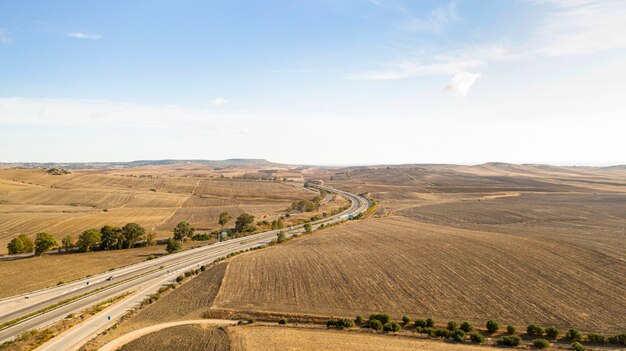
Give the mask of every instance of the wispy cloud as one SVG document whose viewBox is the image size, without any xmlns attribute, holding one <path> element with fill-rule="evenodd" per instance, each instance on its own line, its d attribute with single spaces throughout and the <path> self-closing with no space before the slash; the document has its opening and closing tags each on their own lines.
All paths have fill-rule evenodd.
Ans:
<svg viewBox="0 0 626 351">
<path fill-rule="evenodd" d="M 449 92 L 454 92 L 459 94 L 463 96 L 467 96 L 469 90 L 476 80 L 482 76 L 478 73 L 460 72 L 455 75 L 449 83 L 444 89 L 444 91 Z"/>
<path fill-rule="evenodd" d="M 414 18 L 405 23 L 403 27 L 408 31 L 421 32 L 430 32 L 439 33 L 449 24 L 458 20 L 457 8 L 455 3 L 451 2 L 448 6 L 436 8 L 429 13 L 427 17 L 423 18 Z"/>
<path fill-rule="evenodd" d="M 87 40 L 97 40 L 101 38 L 101 35 L 97 34 L 91 34 L 80 32 L 69 32 L 65 34 L 67 35 L 66 36 L 71 38 Z"/>
<path fill-rule="evenodd" d="M 0 44 L 4 44 L 7 45 L 12 43 L 13 41 L 12 37 L 9 34 L 5 29 L 0 29 Z"/>
<path fill-rule="evenodd" d="M 210 101 L 209 104 L 213 106 L 218 107 L 222 106 L 228 103 L 229 101 L 230 100 L 220 97 L 219 97 Z"/>
</svg>

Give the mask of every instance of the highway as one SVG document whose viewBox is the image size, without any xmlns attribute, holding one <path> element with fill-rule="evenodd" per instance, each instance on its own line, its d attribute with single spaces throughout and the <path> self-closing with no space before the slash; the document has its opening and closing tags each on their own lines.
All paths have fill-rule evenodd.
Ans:
<svg viewBox="0 0 626 351">
<path fill-rule="evenodd" d="M 110 326 L 127 311 L 138 304 L 147 296 L 154 293 L 161 287 L 175 281 L 176 277 L 186 271 L 212 262 L 231 253 L 253 248 L 270 243 L 281 230 L 288 236 L 303 233 L 302 225 L 283 229 L 264 232 L 188 250 L 107 272 L 59 286 L 45 289 L 0 300 L 0 324 L 35 312 L 70 298 L 76 299 L 59 307 L 29 317 L 18 323 L 0 330 L 0 343 L 9 340 L 23 332 L 35 328 L 40 329 L 62 319 L 70 313 L 78 313 L 91 306 L 126 292 L 132 292 L 130 296 L 74 327 L 40 347 L 41 350 L 67 350 L 76 349 L 97 334 Z M 312 223 L 314 230 L 323 224 L 327 225 L 345 220 L 351 215 L 356 215 L 365 211 L 369 206 L 369 202 L 361 196 L 324 186 L 316 187 L 343 196 L 351 202 L 350 207 L 341 213 Z"/>
</svg>

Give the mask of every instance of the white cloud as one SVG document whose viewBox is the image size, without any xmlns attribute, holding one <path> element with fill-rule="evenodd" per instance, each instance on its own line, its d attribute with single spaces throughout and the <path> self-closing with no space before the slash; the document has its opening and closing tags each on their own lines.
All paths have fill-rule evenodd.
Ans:
<svg viewBox="0 0 626 351">
<path fill-rule="evenodd" d="M 449 92 L 455 92 L 465 97 L 468 94 L 469 90 L 476 80 L 481 77 L 480 73 L 461 72 L 456 74 L 451 80 L 448 85 L 444 89 L 444 91 Z"/>
<path fill-rule="evenodd" d="M 535 0 L 530 2 L 535 4 L 538 10 L 542 11 L 544 19 L 541 25 L 536 29 L 533 43 L 534 49 L 542 54 L 550 56 L 573 55 L 587 54 L 604 50 L 626 48 L 626 1 L 620 0 Z"/>
<path fill-rule="evenodd" d="M 101 35 L 97 34 L 90 34 L 79 32 L 70 32 L 66 33 L 66 36 L 77 39 L 97 40 L 101 38 Z"/>
<path fill-rule="evenodd" d="M 222 106 L 228 103 L 230 101 L 226 99 L 221 97 L 219 97 L 210 101 L 209 104 L 213 106 L 218 107 Z"/>
<path fill-rule="evenodd" d="M 13 41 L 12 37 L 11 37 L 5 29 L 0 29 L 0 44 L 11 44 Z"/>
<path fill-rule="evenodd" d="M 421 32 L 432 32 L 436 33 L 440 32 L 449 24 L 458 20 L 456 5 L 453 1 L 448 6 L 439 8 L 432 10 L 426 18 L 414 18 L 407 22 L 403 27 L 408 31 Z"/>
</svg>

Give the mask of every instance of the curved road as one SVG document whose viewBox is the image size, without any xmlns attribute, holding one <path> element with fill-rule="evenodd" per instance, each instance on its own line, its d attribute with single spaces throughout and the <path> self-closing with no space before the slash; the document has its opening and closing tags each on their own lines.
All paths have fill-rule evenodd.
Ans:
<svg viewBox="0 0 626 351">
<path fill-rule="evenodd" d="M 86 295 L 52 310 L 29 317 L 19 323 L 0 330 L 0 343 L 9 340 L 23 332 L 35 328 L 39 329 L 62 319 L 70 313 L 77 313 L 97 303 L 119 295 L 125 292 L 133 292 L 130 296 L 66 332 L 40 348 L 44 350 L 55 350 L 47 345 L 64 345 L 63 350 L 75 349 L 112 324 L 127 311 L 139 303 L 147 296 L 154 293 L 161 287 L 175 281 L 176 277 L 185 271 L 208 264 L 231 253 L 253 248 L 270 243 L 281 230 L 288 236 L 304 233 L 301 225 L 278 230 L 274 230 L 226 241 L 189 250 L 133 265 L 97 275 L 60 286 L 45 289 L 0 300 L 0 324 L 42 309 L 69 298 Z M 332 224 L 346 219 L 351 215 L 356 215 L 365 211 L 369 206 L 369 202 L 361 196 L 324 186 L 316 187 L 343 196 L 351 202 L 351 206 L 342 213 L 312 223 L 315 230 L 322 224 Z M 106 280 L 113 275 L 114 280 Z"/>
</svg>

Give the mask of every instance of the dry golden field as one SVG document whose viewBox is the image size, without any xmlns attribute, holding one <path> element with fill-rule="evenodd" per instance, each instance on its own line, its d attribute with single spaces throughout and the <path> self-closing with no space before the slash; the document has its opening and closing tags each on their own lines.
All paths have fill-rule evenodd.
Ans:
<svg viewBox="0 0 626 351">
<path fill-rule="evenodd" d="M 158 237 L 166 237 L 179 221 L 186 220 L 199 230 L 218 229 L 217 218 L 220 212 L 227 211 L 234 217 L 243 212 L 251 213 L 260 219 L 275 217 L 286 209 L 293 200 L 310 199 L 314 194 L 292 183 L 252 180 L 220 178 L 220 172 L 205 167 L 188 174 L 189 164 L 181 169 L 170 167 L 77 172 L 63 175 L 52 175 L 41 169 L 0 169 L 0 253 L 6 253 L 6 243 L 17 234 L 33 235 L 44 230 L 60 238 L 70 233 L 75 237 L 84 230 L 94 227 L 98 228 L 106 224 L 121 226 L 129 222 L 135 222 L 156 233 Z M 241 172 L 247 175 L 250 169 L 229 168 L 234 173 Z"/>
<path fill-rule="evenodd" d="M 119 349 L 121 351 L 152 351 L 156 350 L 165 351 L 176 351 L 180 350 L 191 351 L 226 351 L 230 350 L 230 342 L 228 334 L 224 328 L 217 328 L 209 326 L 189 325 L 182 325 L 169 328 L 146 335 L 130 342 Z"/>
</svg>

